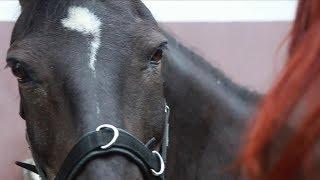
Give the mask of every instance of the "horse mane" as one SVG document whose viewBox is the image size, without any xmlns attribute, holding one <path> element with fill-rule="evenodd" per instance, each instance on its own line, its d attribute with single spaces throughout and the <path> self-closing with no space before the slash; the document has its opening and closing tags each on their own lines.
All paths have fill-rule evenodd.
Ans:
<svg viewBox="0 0 320 180">
<path fill-rule="evenodd" d="M 166 31 L 162 30 L 167 38 L 171 45 L 175 47 L 184 54 L 190 61 L 195 66 L 207 75 L 211 79 L 218 80 L 220 84 L 220 85 L 225 87 L 224 89 L 232 90 L 232 92 L 236 94 L 234 95 L 240 98 L 245 102 L 257 102 L 260 98 L 262 96 L 255 91 L 251 90 L 232 81 L 232 79 L 228 78 L 225 74 L 224 72 L 213 66 L 198 53 L 196 51 L 189 48 L 184 45 L 176 39 Z"/>
<path fill-rule="evenodd" d="M 280 77 L 271 90 L 265 97 L 261 103 L 259 109 L 252 122 L 250 130 L 247 135 L 246 142 L 240 154 L 239 162 L 240 168 L 246 178 L 251 179 L 308 179 L 319 179 L 319 152 L 317 152 L 320 135 L 320 103 L 319 99 L 315 99 L 317 93 L 315 89 L 319 89 L 320 75 L 320 1 L 316 0 L 300 0 L 296 17 L 291 31 L 287 62 Z"/>
</svg>

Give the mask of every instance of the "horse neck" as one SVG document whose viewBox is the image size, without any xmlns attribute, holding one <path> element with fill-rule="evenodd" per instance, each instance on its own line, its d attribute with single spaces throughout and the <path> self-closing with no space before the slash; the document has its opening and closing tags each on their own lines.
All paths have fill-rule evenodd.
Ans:
<svg viewBox="0 0 320 180">
<path fill-rule="evenodd" d="M 224 178 L 221 174 L 222 169 L 231 163 L 234 158 L 235 152 L 239 144 L 241 135 L 246 123 L 246 121 L 252 112 L 259 97 L 256 93 L 250 91 L 234 83 L 229 79 L 220 71 L 212 66 L 199 56 L 179 43 L 168 34 L 169 44 L 169 50 L 165 58 L 163 66 L 163 75 L 165 82 L 165 96 L 172 110 L 170 121 L 170 140 L 168 166 L 169 168 L 168 175 L 170 179 L 205 179 Z M 226 173 L 225 178 L 229 177 Z"/>
</svg>

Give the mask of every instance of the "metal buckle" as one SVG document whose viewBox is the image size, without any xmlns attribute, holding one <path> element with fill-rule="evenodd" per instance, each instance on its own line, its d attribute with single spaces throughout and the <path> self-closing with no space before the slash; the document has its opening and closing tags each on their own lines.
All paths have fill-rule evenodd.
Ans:
<svg viewBox="0 0 320 180">
<path fill-rule="evenodd" d="M 168 105 L 166 103 L 165 105 L 165 113 L 168 113 L 170 109 Z"/>
<path fill-rule="evenodd" d="M 108 128 L 113 130 L 114 135 L 110 142 L 105 145 L 104 145 L 99 148 L 104 149 L 110 148 L 109 147 L 113 144 L 114 144 L 119 136 L 119 131 L 115 126 L 108 124 L 104 124 L 99 126 L 96 128 L 96 131 L 100 131 L 103 128 Z"/>
<path fill-rule="evenodd" d="M 153 175 L 156 176 L 161 176 L 159 175 L 163 174 L 164 170 L 165 170 L 165 166 L 162 156 L 156 151 L 152 151 L 153 154 L 157 155 L 158 159 L 159 157 L 160 163 L 160 170 L 158 172 L 153 169 L 151 169 Z"/>
</svg>

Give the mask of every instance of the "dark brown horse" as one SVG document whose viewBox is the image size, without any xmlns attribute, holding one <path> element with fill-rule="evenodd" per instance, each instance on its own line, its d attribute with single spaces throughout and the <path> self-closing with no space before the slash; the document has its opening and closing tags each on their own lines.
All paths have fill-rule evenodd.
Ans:
<svg viewBox="0 0 320 180">
<path fill-rule="evenodd" d="M 125 1 L 111 0 L 105 1 L 69 0 L 65 1 L 57 0 L 20 0 L 22 12 L 15 25 L 7 58 L 7 63 L 18 80 L 21 99 L 21 115 L 26 121 L 27 138 L 31 148 L 33 156 L 40 172 L 49 179 L 54 179 L 59 171 L 60 167 L 75 144 L 89 132 L 94 132 L 99 125 L 109 124 L 125 130 L 144 143 L 148 142 L 153 136 L 156 140 L 154 144 L 155 150 L 159 150 L 165 124 L 165 100 L 163 94 L 163 81 L 161 77 L 161 61 L 163 49 L 167 41 L 147 8 L 139 1 Z M 89 161 L 78 176 L 78 179 L 142 179 L 144 174 L 133 161 L 120 154 L 108 154 Z"/>
<path fill-rule="evenodd" d="M 92 1 L 28 0 L 20 0 L 23 11 L 15 26 L 9 51 L 7 61 L 18 81 L 21 98 L 21 115 L 26 120 L 27 136 L 34 158 L 38 166 L 42 168 L 48 179 L 54 179 L 66 157 L 76 143 L 86 134 L 102 124 L 111 124 L 129 132 L 145 144 L 155 136 L 155 149 L 159 150 L 165 124 L 163 81 L 165 81 L 165 96 L 172 110 L 170 131 L 169 154 L 166 174 L 169 179 L 227 179 L 236 177 L 222 171 L 232 162 L 240 140 L 240 135 L 247 119 L 251 113 L 257 99 L 257 95 L 233 83 L 219 71 L 212 67 L 201 58 L 175 41 L 172 37 L 163 33 L 145 6 L 138 0 L 129 1 L 103 0 Z M 143 179 L 143 174 L 136 164 L 126 157 L 117 155 L 100 156 L 86 164 L 77 179 Z M 163 69 L 161 78 L 161 65 Z"/>
<path fill-rule="evenodd" d="M 242 134 L 245 129 L 248 119 L 254 110 L 259 97 L 257 93 L 248 90 L 234 83 L 229 79 L 220 71 L 212 66 L 199 56 L 179 43 L 169 35 L 166 35 L 168 42 L 168 50 L 165 54 L 162 68 L 165 81 L 165 95 L 168 103 L 171 108 L 170 123 L 170 142 L 168 156 L 167 177 L 170 179 L 184 179 L 188 180 L 201 179 L 234 179 L 238 177 L 238 174 L 229 170 L 235 159 L 238 152 Z"/>
</svg>

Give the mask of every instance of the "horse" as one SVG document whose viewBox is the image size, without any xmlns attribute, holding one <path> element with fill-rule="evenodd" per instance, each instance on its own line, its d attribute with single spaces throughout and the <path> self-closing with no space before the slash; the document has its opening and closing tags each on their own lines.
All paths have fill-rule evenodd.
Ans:
<svg viewBox="0 0 320 180">
<path fill-rule="evenodd" d="M 320 63 L 319 59 L 320 51 L 320 33 L 319 29 L 320 19 L 320 5 L 319 1 L 309 0 L 300 0 L 297 8 L 296 17 L 293 23 L 292 28 L 288 37 L 288 52 L 285 66 L 277 80 L 270 90 L 263 99 L 253 119 L 251 127 L 246 134 L 246 140 L 239 155 L 238 162 L 240 169 L 243 173 L 243 176 L 250 180 L 263 179 L 281 180 L 284 179 L 320 179 L 319 167 L 320 157 L 319 149 L 320 127 L 319 119 L 320 117 L 319 91 L 320 87 Z"/>
<path fill-rule="evenodd" d="M 99 0 L 95 1 L 57 0 L 20 0 L 22 12 L 15 25 L 12 35 L 6 61 L 8 66 L 19 83 L 19 90 L 21 99 L 20 114 L 26 123 L 26 135 L 37 169 L 30 168 L 39 173 L 43 179 L 144 179 L 162 179 L 164 168 L 163 156 L 160 152 L 165 136 L 166 103 L 163 94 L 163 81 L 161 77 L 161 60 L 167 41 L 148 9 L 139 1 Z"/>
<path fill-rule="evenodd" d="M 165 33 L 168 40 L 168 52 L 164 53 L 162 72 L 165 83 L 164 91 L 167 102 L 171 109 L 170 120 L 170 133 L 168 152 L 167 172 L 166 177 L 169 179 L 181 179 L 190 180 L 199 179 L 203 180 L 210 179 L 235 179 L 240 177 L 238 173 L 230 169 L 236 159 L 242 140 L 242 135 L 245 131 L 247 127 L 248 121 L 254 112 L 259 101 L 262 95 L 239 85 L 233 82 L 228 78 L 218 69 L 210 65 L 207 61 L 197 54 L 184 46 L 172 37 L 169 33 Z"/>
<path fill-rule="evenodd" d="M 42 177 L 53 179 L 58 176 L 66 159 L 80 148 L 74 148 L 87 137 L 102 132 L 112 137 L 102 142 L 114 142 L 117 132 L 133 138 L 132 142 L 138 146 L 155 161 L 156 167 L 150 171 L 141 158 L 124 153 L 123 149 L 115 148 L 113 152 L 96 153 L 91 159 L 74 163 L 77 167 L 69 166 L 71 173 L 70 177 L 81 179 L 133 179 L 154 178 L 158 169 L 163 170 L 161 161 L 165 154 L 153 153 L 161 150 L 165 152 L 168 143 L 168 159 L 165 174 L 170 179 L 228 179 L 234 176 L 220 172 L 234 158 L 235 150 L 240 142 L 239 137 L 248 117 L 253 111 L 259 95 L 235 84 L 227 78 L 217 69 L 212 67 L 202 58 L 181 45 L 168 34 L 161 30 L 149 11 L 140 1 L 118 1 L 114 0 L 86 1 L 50 1 L 36 0 L 32 1 L 20 0 L 22 12 L 15 26 L 7 59 L 8 67 L 12 68 L 13 74 L 17 77 L 21 99 L 21 117 L 26 120 L 27 136 L 38 171 Z M 166 116 L 166 100 L 172 109 L 170 115 L 170 140 L 166 143 Z M 111 131 L 93 131 L 106 129 Z"/>
</svg>

